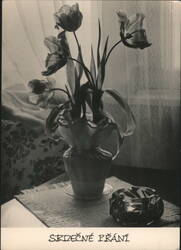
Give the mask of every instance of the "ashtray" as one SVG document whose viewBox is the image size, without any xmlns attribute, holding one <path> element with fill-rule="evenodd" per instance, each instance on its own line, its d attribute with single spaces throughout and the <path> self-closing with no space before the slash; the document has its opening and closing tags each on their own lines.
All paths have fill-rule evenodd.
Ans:
<svg viewBox="0 0 181 250">
<path fill-rule="evenodd" d="M 141 187 L 133 186 L 129 188 L 123 188 L 118 190 L 113 193 L 109 201 L 110 205 L 110 213 L 116 222 L 120 224 L 129 226 L 138 225 L 136 226 L 143 225 L 141 226 L 149 225 L 159 220 L 162 215 L 164 211 L 164 204 L 162 199 L 157 193 L 155 189 L 150 188 L 146 187 Z"/>
</svg>

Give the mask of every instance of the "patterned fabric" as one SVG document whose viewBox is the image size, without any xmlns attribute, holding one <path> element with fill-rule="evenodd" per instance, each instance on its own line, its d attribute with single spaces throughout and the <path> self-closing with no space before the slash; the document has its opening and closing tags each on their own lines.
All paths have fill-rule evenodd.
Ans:
<svg viewBox="0 0 181 250">
<path fill-rule="evenodd" d="M 19 193 L 20 190 L 28 188 L 39 185 L 44 182 L 64 172 L 63 160 L 62 159 L 63 152 L 67 149 L 67 145 L 61 141 L 57 143 L 52 141 L 48 138 L 42 133 L 41 135 L 30 129 L 25 127 L 21 122 L 16 122 L 8 120 L 2 120 L 2 133 L 1 152 L 2 160 L 1 164 L 2 168 L 1 173 L 1 201 L 4 202 L 8 200 L 13 198 L 14 195 Z"/>
</svg>

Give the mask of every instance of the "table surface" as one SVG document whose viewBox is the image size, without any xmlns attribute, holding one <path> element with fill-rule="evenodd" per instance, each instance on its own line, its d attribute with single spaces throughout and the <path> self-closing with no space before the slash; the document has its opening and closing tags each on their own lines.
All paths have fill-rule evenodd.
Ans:
<svg viewBox="0 0 181 250">
<path fill-rule="evenodd" d="M 12 199 L 12 200 L 2 205 L 1 214 L 1 227 L 47 227 L 45 226 L 47 225 L 42 222 L 32 213 L 23 205 L 16 199 Z M 35 189 L 39 191 L 48 189 L 54 185 L 64 182 L 68 180 L 67 174 L 63 174 L 35 188 Z M 178 219 L 178 214 L 179 208 L 175 206 L 175 205 L 168 202 L 166 202 L 169 207 L 169 213 L 166 217 L 172 216 L 173 217 L 175 212 Z M 122 181 L 118 179 L 115 177 L 110 177 L 112 178 L 111 180 L 116 186 L 121 184 L 124 186 L 130 186 L 130 184 Z M 173 219 L 173 222 L 169 224 L 163 226 L 172 226 L 170 227 L 179 226 L 178 221 L 176 222 L 175 223 Z M 28 194 L 29 190 L 24 190 L 25 195 Z"/>
</svg>

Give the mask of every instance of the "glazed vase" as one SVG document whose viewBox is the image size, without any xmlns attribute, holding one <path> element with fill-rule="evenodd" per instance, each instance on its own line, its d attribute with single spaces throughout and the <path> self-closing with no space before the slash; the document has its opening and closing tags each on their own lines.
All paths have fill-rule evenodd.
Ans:
<svg viewBox="0 0 181 250">
<path fill-rule="evenodd" d="M 103 193 L 105 182 L 106 177 L 107 177 L 110 170 L 112 158 L 112 154 L 109 152 L 99 147 L 92 148 L 88 150 L 84 150 L 78 153 L 75 148 L 69 147 L 67 151 L 64 152 L 63 158 L 66 171 L 70 179 L 74 196 L 78 199 L 85 200 L 90 200 L 97 199 L 101 198 Z"/>
</svg>

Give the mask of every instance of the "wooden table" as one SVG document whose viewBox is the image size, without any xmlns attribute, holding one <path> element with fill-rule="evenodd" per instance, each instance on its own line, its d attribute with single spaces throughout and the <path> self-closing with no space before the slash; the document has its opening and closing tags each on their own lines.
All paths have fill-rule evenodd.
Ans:
<svg viewBox="0 0 181 250">
<path fill-rule="evenodd" d="M 38 216 L 37 217 L 38 212 L 42 213 L 43 208 L 38 207 L 34 214 L 27 209 L 20 201 L 27 200 L 32 197 L 34 191 L 35 197 L 34 195 L 36 201 L 39 194 L 41 198 L 42 196 L 46 197 L 41 201 L 43 202 L 51 200 L 50 203 L 52 203 L 52 194 L 57 193 L 56 187 L 63 183 L 67 183 L 68 177 L 64 174 L 53 179 L 37 187 L 32 190 L 24 190 L 23 200 L 20 195 L 19 202 L 16 198 L 2 205 L 1 215 L 1 227 L 46 227 L 48 220 L 50 223 L 48 226 L 53 227 L 62 227 L 64 226 L 61 222 L 61 220 L 64 220 L 64 211 L 63 215 L 56 218 L 56 211 L 52 211 L 57 209 L 52 204 L 49 213 L 49 218 L 43 217 L 44 218 L 41 222 Z M 87 227 L 91 226 L 94 227 L 98 226 L 109 227 L 116 227 L 121 226 L 114 222 L 108 211 L 108 198 L 103 208 L 103 211 L 99 211 L 100 217 L 102 216 L 102 218 L 99 218 L 99 223 L 90 208 L 86 204 L 88 213 L 90 217 L 87 221 L 86 214 L 83 203 L 81 210 L 77 216 L 75 209 L 70 201 L 66 204 L 71 207 L 67 208 L 69 211 L 68 217 L 69 216 L 68 220 L 65 219 L 65 226 L 80 226 Z M 179 215 L 180 211 L 178 207 L 171 203 L 164 200 L 166 207 L 166 214 L 164 214 L 164 218 L 168 219 L 168 223 L 165 224 L 164 227 L 174 227 L 179 226 Z M 129 183 L 122 181 L 115 177 L 112 177 L 107 180 L 109 184 L 113 184 L 114 190 L 123 187 L 128 187 L 131 185 Z M 76 223 L 77 217 L 80 220 L 78 224 Z M 54 224 L 52 224 L 50 219 L 54 220 Z M 62 211 L 60 208 L 60 213 L 65 210 L 65 207 Z M 82 213 L 83 218 L 81 218 L 80 213 Z M 66 206 L 64 201 L 62 205 Z M 55 191 L 51 190 L 55 187 Z M 100 210 L 102 208 L 99 204 Z M 93 209 L 98 208 L 94 206 Z M 67 217 L 67 215 L 65 212 L 65 217 Z"/>
</svg>

